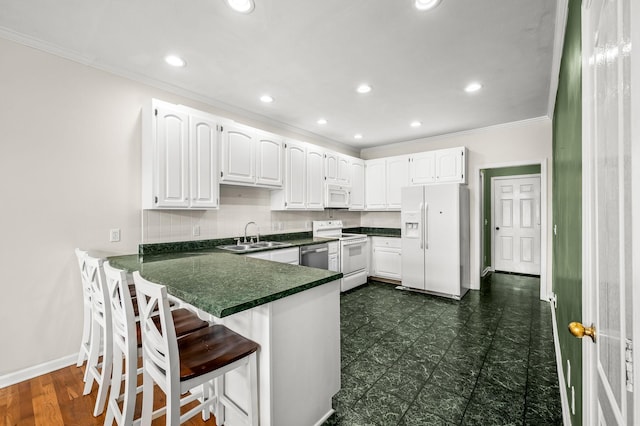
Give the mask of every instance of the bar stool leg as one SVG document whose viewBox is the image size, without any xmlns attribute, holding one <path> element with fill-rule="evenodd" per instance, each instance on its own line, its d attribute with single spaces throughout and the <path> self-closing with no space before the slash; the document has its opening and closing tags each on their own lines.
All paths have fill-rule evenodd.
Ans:
<svg viewBox="0 0 640 426">
<path fill-rule="evenodd" d="M 150 374 L 145 370 L 143 370 L 143 398 L 141 418 L 141 426 L 151 426 L 152 417 L 153 411 L 154 387 L 154 382 Z M 168 420 L 166 424 L 169 424 Z"/>
<path fill-rule="evenodd" d="M 251 426 L 256 426 L 259 424 L 258 415 L 259 417 L 258 396 L 257 364 L 257 352 L 255 352 L 250 355 L 248 364 L 249 380 L 249 389 L 250 401 L 249 406 L 250 406 L 248 415 Z"/>
<path fill-rule="evenodd" d="M 223 426 L 225 422 L 225 409 L 224 405 L 221 400 L 224 394 L 225 386 L 225 375 L 223 374 L 215 379 L 215 392 L 217 396 L 216 409 L 216 426 Z"/>
<path fill-rule="evenodd" d="M 94 416 L 99 416 L 103 412 L 108 393 L 112 373 L 113 359 L 113 348 L 111 344 L 105 344 L 104 352 L 102 362 L 102 367 L 100 375 L 100 383 L 96 403 L 94 410 Z M 105 338 L 105 343 L 109 340 Z M 105 333 L 110 331 L 105 330 Z"/>
<path fill-rule="evenodd" d="M 85 386 L 84 385 L 83 395 L 87 395 L 91 393 L 92 386 L 95 379 L 91 371 L 98 363 L 100 348 L 100 327 L 94 319 L 91 320 L 91 335 L 89 355 L 85 370 L 84 378 Z"/>
<path fill-rule="evenodd" d="M 84 313 L 83 328 L 81 344 L 80 349 L 77 360 L 76 366 L 79 367 L 84 363 L 85 358 L 88 359 L 88 350 L 90 346 L 91 315 L 91 307 L 85 303 L 84 306 Z"/>
</svg>

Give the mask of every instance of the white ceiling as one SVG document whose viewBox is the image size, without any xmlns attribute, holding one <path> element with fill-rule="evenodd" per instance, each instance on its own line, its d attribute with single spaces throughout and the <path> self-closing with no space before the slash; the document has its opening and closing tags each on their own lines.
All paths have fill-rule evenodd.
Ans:
<svg viewBox="0 0 640 426">
<path fill-rule="evenodd" d="M 411 0 L 256 0 L 255 11 L 247 16 L 231 11 L 223 0 L 0 0 L 0 36 L 19 38 L 95 66 L 192 93 L 216 106 L 246 112 L 249 116 L 290 126 L 358 149 L 544 116 L 548 114 L 554 41 L 556 0 L 445 0 L 433 11 L 418 11 Z M 186 68 L 171 68 L 162 59 L 171 52 L 187 60 Z M 465 94 L 464 87 L 471 81 L 480 81 L 484 89 L 474 94 Z M 372 93 L 359 95 L 354 88 L 363 81 L 373 85 Z M 258 97 L 267 92 L 276 99 L 272 104 L 263 104 Z M 424 123 L 419 129 L 408 126 L 413 119 Z M 315 122 L 322 116 L 329 122 L 322 127 Z M 353 140 L 354 133 L 363 133 L 362 140 Z"/>
</svg>

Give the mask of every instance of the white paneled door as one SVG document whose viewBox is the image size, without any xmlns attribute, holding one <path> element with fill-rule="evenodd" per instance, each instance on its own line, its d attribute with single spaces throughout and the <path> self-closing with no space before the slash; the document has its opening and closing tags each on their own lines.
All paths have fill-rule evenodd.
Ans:
<svg viewBox="0 0 640 426">
<path fill-rule="evenodd" d="M 593 0 L 583 3 L 582 28 L 583 70 L 583 279 L 583 293 L 582 322 L 585 327 L 592 326 L 595 331 L 595 340 L 583 339 L 584 397 L 584 424 L 613 425 L 638 425 L 640 421 L 637 404 L 638 383 L 633 381 L 635 368 L 633 360 L 639 360 L 633 349 L 634 326 L 638 326 L 637 313 L 638 296 L 633 294 L 638 285 L 637 241 L 632 236 L 640 224 L 637 209 L 638 188 L 631 188 L 637 182 L 638 154 L 637 111 L 632 116 L 633 106 L 637 107 L 639 75 L 632 58 L 632 25 L 638 25 L 640 14 L 636 0 Z"/>
<path fill-rule="evenodd" d="M 540 275 L 540 230 L 541 226 L 540 205 L 540 176 L 527 175 L 519 177 L 500 177 L 492 178 L 493 192 L 493 253 L 493 265 L 495 270 L 500 271 Z"/>
</svg>

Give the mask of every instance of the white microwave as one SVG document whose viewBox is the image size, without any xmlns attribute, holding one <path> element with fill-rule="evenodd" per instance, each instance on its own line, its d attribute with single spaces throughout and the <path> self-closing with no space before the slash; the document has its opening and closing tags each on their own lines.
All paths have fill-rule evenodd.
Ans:
<svg viewBox="0 0 640 426">
<path fill-rule="evenodd" d="M 326 184 L 325 203 L 325 207 L 330 208 L 349 208 L 349 197 L 351 188 L 347 186 L 343 186 L 332 184 Z"/>
</svg>

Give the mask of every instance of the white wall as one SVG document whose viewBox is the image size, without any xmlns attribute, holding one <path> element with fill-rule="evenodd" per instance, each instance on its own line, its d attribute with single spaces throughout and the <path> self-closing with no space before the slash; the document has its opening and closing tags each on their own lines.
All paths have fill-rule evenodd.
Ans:
<svg viewBox="0 0 640 426">
<path fill-rule="evenodd" d="M 470 191 L 471 225 L 471 280 L 472 288 L 479 288 L 480 254 L 480 227 L 475 213 L 480 205 L 480 188 L 479 169 L 500 164 L 547 160 L 547 221 L 548 225 L 547 240 L 547 285 L 549 290 L 551 275 L 551 201 L 552 197 L 551 190 L 552 122 L 546 117 L 458 133 L 365 149 L 361 150 L 361 158 L 370 159 L 466 145 L 468 149 L 468 184 Z M 361 226 L 382 227 L 397 223 L 396 227 L 400 227 L 400 213 L 379 213 L 369 212 L 362 215 Z"/>
<path fill-rule="evenodd" d="M 0 262 L 2 294 L 0 301 L 0 377 L 23 369 L 59 359 L 77 352 L 81 333 L 82 305 L 80 279 L 73 252 L 74 247 L 86 248 L 100 255 L 135 253 L 142 237 L 140 198 L 140 177 L 141 106 L 153 97 L 207 111 L 290 137 L 327 146 L 326 142 L 315 140 L 227 113 L 173 94 L 0 38 L 0 79 L 2 86 L 0 93 L 0 179 L 2 191 Z M 192 233 L 184 231 L 183 218 L 200 220 L 204 227 L 201 238 L 236 235 L 248 220 L 256 220 L 261 227 L 270 228 L 272 222 L 281 223 L 284 231 L 297 230 L 305 225 L 304 213 L 272 213 L 267 211 L 267 190 L 222 189 L 222 209 L 218 212 L 147 214 L 148 232 L 156 240 L 189 239 Z M 122 241 L 117 243 L 108 242 L 109 228 L 121 228 Z M 359 224 L 359 213 L 344 213 L 349 223 Z M 347 154 L 355 154 L 352 150 L 331 146 Z M 315 214 L 319 218 L 328 212 Z"/>
</svg>

